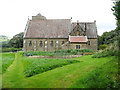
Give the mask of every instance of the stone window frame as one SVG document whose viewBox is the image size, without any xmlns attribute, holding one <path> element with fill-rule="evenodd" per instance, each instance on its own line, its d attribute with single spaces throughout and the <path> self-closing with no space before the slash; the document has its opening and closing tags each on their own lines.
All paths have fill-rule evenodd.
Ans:
<svg viewBox="0 0 120 90">
<path fill-rule="evenodd" d="M 32 41 L 29 41 L 29 46 L 32 46 Z"/>
<path fill-rule="evenodd" d="M 41 40 L 40 42 L 40 47 L 42 47 L 43 46 L 43 42 Z"/>
<path fill-rule="evenodd" d="M 66 41 L 62 41 L 62 46 L 65 42 Z"/>
<path fill-rule="evenodd" d="M 80 49 L 80 46 L 82 45 L 76 45 L 76 49 Z"/>
<path fill-rule="evenodd" d="M 90 41 L 88 41 L 87 44 L 90 45 Z"/>
<path fill-rule="evenodd" d="M 50 44 L 51 47 L 55 46 L 54 45 L 53 41 L 51 41 Z"/>
</svg>

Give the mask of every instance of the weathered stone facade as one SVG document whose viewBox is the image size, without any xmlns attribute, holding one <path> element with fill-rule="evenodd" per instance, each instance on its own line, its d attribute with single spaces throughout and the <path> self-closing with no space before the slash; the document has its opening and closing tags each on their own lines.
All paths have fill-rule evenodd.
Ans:
<svg viewBox="0 0 120 90">
<path fill-rule="evenodd" d="M 71 24 L 71 20 L 69 19 L 60 19 L 56 20 L 52 19 L 52 20 L 47 19 L 43 16 L 41 16 L 41 14 L 36 15 L 38 16 L 33 16 L 33 18 L 32 20 L 28 20 L 28 22 L 25 29 L 24 36 L 23 47 L 24 51 L 52 51 L 66 49 L 91 49 L 95 51 L 97 50 L 97 35 L 96 22 L 83 22 L 79 23 L 79 22 Z"/>
</svg>

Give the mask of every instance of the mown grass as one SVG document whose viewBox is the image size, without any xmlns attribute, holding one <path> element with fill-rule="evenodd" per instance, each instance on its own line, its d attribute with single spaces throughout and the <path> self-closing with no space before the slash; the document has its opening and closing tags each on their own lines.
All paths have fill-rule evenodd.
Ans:
<svg viewBox="0 0 120 90">
<path fill-rule="evenodd" d="M 114 56 L 113 60 L 110 61 L 100 66 L 100 67 L 93 71 L 89 73 L 85 76 L 83 78 L 79 78 L 76 82 L 77 83 L 75 83 L 69 88 L 118 88 L 118 61 Z"/>
<path fill-rule="evenodd" d="M 117 82 L 117 76 L 116 74 L 118 69 L 117 66 L 117 61 L 114 60 L 117 58 L 112 57 L 96 58 L 92 58 L 92 56 L 91 55 L 78 57 L 79 58 L 67 59 L 64 60 L 77 60 L 81 62 L 75 63 L 74 63 L 60 67 L 59 66 L 54 69 L 46 71 L 42 73 L 35 75 L 31 77 L 26 78 L 24 72 L 26 68 L 29 70 L 34 67 L 38 65 L 38 68 L 41 63 L 44 63 L 43 66 L 48 66 L 50 65 L 46 63 L 54 64 L 54 62 L 57 62 L 62 59 L 37 59 L 29 58 L 22 56 L 22 52 L 17 52 L 15 55 L 15 60 L 11 67 L 7 68 L 10 70 L 4 73 L 2 77 L 3 77 L 2 81 L 3 85 L 2 84 L 3 88 L 70 88 L 68 87 L 75 88 L 89 88 L 87 87 L 97 88 L 99 87 L 104 88 L 106 84 L 109 87 L 117 87 L 117 83 L 112 84 L 114 81 Z M 8 57 L 9 58 L 8 54 L 6 57 L 4 55 L 3 59 L 4 58 Z M 33 73 L 35 69 L 36 68 L 34 68 Z M 53 62 L 52 60 L 53 60 L 55 61 Z M 61 61 L 60 63 L 62 63 Z M 96 84 L 97 82 L 97 86 Z M 30 68 L 27 68 L 28 67 Z M 111 79 L 108 79 L 109 78 Z"/>
<path fill-rule="evenodd" d="M 74 63 L 79 62 L 80 62 L 80 61 L 73 59 L 46 59 L 34 58 L 30 58 L 24 57 L 26 58 L 23 58 L 24 71 L 24 75 L 25 73 L 26 77 L 29 77 L 40 73 L 45 72 L 49 70 L 51 70 L 58 67 L 62 67 L 62 66 Z"/>
<path fill-rule="evenodd" d="M 4 73 L 8 67 L 12 64 L 15 58 L 15 53 L 2 53 L 2 73 Z"/>
</svg>

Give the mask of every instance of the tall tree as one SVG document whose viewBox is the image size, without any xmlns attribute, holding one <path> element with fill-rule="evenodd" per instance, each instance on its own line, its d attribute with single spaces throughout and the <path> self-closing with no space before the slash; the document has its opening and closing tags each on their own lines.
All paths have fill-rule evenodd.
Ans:
<svg viewBox="0 0 120 90">
<path fill-rule="evenodd" d="M 119 54 L 120 56 L 120 0 L 116 0 L 112 3 L 114 3 L 114 5 L 112 9 L 113 13 L 116 18 L 116 22 L 117 20 L 116 25 L 117 25 L 116 30 L 117 34 L 118 46 L 118 55 L 120 58 Z"/>
<path fill-rule="evenodd" d="M 17 48 L 22 48 L 23 46 L 23 37 L 24 33 L 22 31 L 21 33 L 17 34 L 14 36 L 13 37 L 9 42 L 8 44 L 12 47 Z"/>
</svg>

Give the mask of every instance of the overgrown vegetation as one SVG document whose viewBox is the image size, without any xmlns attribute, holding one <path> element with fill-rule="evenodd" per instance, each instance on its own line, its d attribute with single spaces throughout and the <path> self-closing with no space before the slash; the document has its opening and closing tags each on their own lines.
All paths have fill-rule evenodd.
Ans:
<svg viewBox="0 0 120 90">
<path fill-rule="evenodd" d="M 116 56 L 118 53 L 118 49 L 117 44 L 118 42 L 117 41 L 113 43 L 108 45 L 106 49 L 102 50 L 100 50 L 93 55 L 92 57 L 94 58 L 98 58 L 112 56 Z"/>
<path fill-rule="evenodd" d="M 85 77 L 81 79 L 81 78 L 74 84 L 70 87 L 73 88 L 109 88 L 107 89 L 112 88 L 118 88 L 118 59 L 117 61 L 115 57 L 113 60 L 109 61 L 109 62 L 102 65 L 102 66 L 95 70 L 89 73 Z"/>
<path fill-rule="evenodd" d="M 26 51 L 28 52 L 23 52 L 23 55 L 26 56 L 28 56 L 39 55 L 44 56 L 48 56 L 52 54 L 52 52 L 48 51 Z"/>
<path fill-rule="evenodd" d="M 69 59 L 42 59 L 28 58 L 23 58 L 23 63 L 25 68 L 24 72 L 27 77 L 29 77 L 40 73 L 45 72 L 49 70 L 51 70 L 58 67 L 62 67 L 62 66 L 74 63 L 79 62 L 81 61 Z"/>
<path fill-rule="evenodd" d="M 12 52 L 21 51 L 23 49 L 21 48 L 2 48 L 2 52 Z"/>
<path fill-rule="evenodd" d="M 2 72 L 3 74 L 10 65 L 11 65 L 15 58 L 15 53 L 2 53 L 2 58 L 3 56 L 2 61 Z"/>
<path fill-rule="evenodd" d="M 85 54 L 83 53 L 88 52 L 88 54 L 93 54 L 94 52 L 94 51 L 87 49 L 72 49 L 68 50 L 58 50 L 53 52 L 47 51 L 32 51 L 24 52 L 23 55 L 26 56 L 40 55 L 43 56 L 59 56 L 72 55 Z"/>
</svg>

